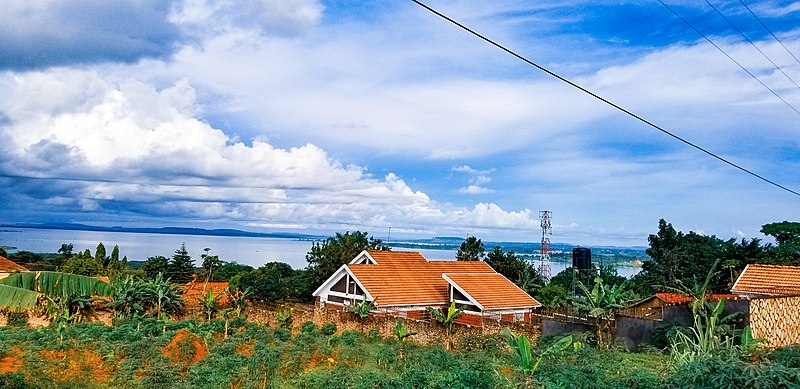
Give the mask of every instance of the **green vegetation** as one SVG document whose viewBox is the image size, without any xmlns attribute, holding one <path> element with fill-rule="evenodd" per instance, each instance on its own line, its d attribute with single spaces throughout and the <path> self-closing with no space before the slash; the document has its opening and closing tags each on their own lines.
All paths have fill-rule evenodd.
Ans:
<svg viewBox="0 0 800 389">
<path fill-rule="evenodd" d="M 470 236 L 461 244 L 456 254 L 456 260 L 461 261 L 477 261 L 482 260 L 485 256 L 485 248 L 483 242 L 479 239 L 474 236 Z"/>
<path fill-rule="evenodd" d="M 438 345 L 424 346 L 412 341 L 366 335 L 360 332 L 335 333 L 335 326 L 325 326 L 321 329 L 309 322 L 292 336 L 285 331 L 238 320 L 230 322 L 230 335 L 224 338 L 224 321 L 186 321 L 164 325 L 152 319 L 146 319 L 138 326 L 125 324 L 109 327 L 99 325 L 77 324 L 65 328 L 63 342 L 53 329 L 0 328 L 0 353 L 6 362 L 0 369 L 0 383 L 3 387 L 36 388 L 309 388 L 333 387 L 362 388 L 513 388 L 520 387 L 543 388 L 746 388 L 788 388 L 800 385 L 800 348 L 788 348 L 767 353 L 756 362 L 726 357 L 715 357 L 678 365 L 668 355 L 657 352 L 628 353 L 615 348 L 604 350 L 582 346 L 577 337 L 542 338 L 535 344 L 522 336 L 488 336 L 473 339 L 450 353 Z"/>
</svg>

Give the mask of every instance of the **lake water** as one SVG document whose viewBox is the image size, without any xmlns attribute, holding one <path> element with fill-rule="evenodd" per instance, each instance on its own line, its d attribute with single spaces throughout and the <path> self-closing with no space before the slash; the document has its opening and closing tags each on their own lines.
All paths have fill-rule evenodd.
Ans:
<svg viewBox="0 0 800 389">
<path fill-rule="evenodd" d="M 217 255 L 224 261 L 234 261 L 256 267 L 272 261 L 288 263 L 294 270 L 306 267 L 305 255 L 311 248 L 313 242 L 309 241 L 279 238 L 233 237 L 139 233 L 59 230 L 16 228 L 0 228 L 0 246 L 14 247 L 18 250 L 46 253 L 54 253 L 65 243 L 73 243 L 75 252 L 89 249 L 93 254 L 99 242 L 103 242 L 109 254 L 116 243 L 120 248 L 120 256 L 127 256 L 129 260 L 145 260 L 151 256 L 161 255 L 169 258 L 184 242 L 189 253 L 198 263 L 204 248 L 211 248 L 210 254 Z M 411 249 L 399 249 L 397 250 L 418 251 L 431 260 L 454 260 L 455 250 Z M 618 274 L 629 277 L 639 272 L 639 267 L 617 267 Z M 551 274 L 555 275 L 567 267 L 567 263 L 551 262 Z M 539 261 L 535 261 L 535 266 L 540 266 Z"/>
</svg>

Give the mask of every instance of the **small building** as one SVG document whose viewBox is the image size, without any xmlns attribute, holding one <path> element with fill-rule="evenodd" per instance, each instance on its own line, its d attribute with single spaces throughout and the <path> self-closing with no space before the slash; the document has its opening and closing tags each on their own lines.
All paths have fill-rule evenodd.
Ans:
<svg viewBox="0 0 800 389">
<path fill-rule="evenodd" d="M 5 278 L 12 274 L 22 272 L 27 272 L 30 270 L 0 255 L 0 279 Z"/>
<path fill-rule="evenodd" d="M 796 266 L 767 265 L 759 264 L 749 264 L 745 268 L 736 281 L 731 289 L 731 292 L 739 295 L 753 298 L 764 297 L 791 296 L 800 296 L 800 267 Z"/>
<path fill-rule="evenodd" d="M 418 252 L 384 251 L 363 251 L 347 264 L 343 265 L 318 288 L 313 294 L 321 306 L 331 305 L 342 309 L 351 304 L 365 300 L 372 303 L 378 311 L 390 312 L 403 317 L 419 319 L 425 315 L 427 307 L 448 307 L 453 300 L 459 308 L 464 308 L 464 314 L 456 321 L 467 324 L 480 325 L 485 317 L 510 321 L 530 320 L 533 309 L 542 305 L 483 261 L 430 261 Z"/>
</svg>

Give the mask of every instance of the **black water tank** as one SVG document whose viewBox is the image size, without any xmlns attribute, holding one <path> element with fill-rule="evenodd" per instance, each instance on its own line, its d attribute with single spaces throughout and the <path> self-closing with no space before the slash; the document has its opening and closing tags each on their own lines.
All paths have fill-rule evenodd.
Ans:
<svg viewBox="0 0 800 389">
<path fill-rule="evenodd" d="M 575 247 L 577 248 L 573 248 L 573 268 L 583 270 L 591 269 L 591 249 L 587 248 Z"/>
</svg>

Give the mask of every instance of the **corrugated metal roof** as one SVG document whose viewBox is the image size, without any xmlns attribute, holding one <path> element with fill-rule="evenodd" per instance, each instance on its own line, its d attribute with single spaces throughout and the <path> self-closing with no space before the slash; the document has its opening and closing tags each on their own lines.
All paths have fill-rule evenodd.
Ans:
<svg viewBox="0 0 800 389">
<path fill-rule="evenodd" d="M 739 277 L 731 290 L 733 293 L 742 294 L 781 295 L 800 295 L 800 267 L 796 266 L 762 265 L 760 264 L 749 264 Z"/>
</svg>

